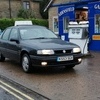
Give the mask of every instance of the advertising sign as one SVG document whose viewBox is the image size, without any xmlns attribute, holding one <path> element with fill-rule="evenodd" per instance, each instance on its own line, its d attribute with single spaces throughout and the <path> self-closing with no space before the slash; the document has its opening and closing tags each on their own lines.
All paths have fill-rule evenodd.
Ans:
<svg viewBox="0 0 100 100">
<path fill-rule="evenodd" d="M 75 9 L 74 5 L 69 5 L 71 6 L 67 6 L 59 7 L 58 10 L 58 14 L 59 18 L 66 16 L 69 16 L 71 18 L 69 19 L 74 19 L 75 17 Z"/>
<path fill-rule="evenodd" d="M 74 20 L 75 18 L 75 6 L 73 5 L 69 5 L 71 6 L 60 6 L 58 9 L 58 13 L 59 27 L 59 34 L 63 40 L 68 40 L 68 33 L 67 35 L 68 31 L 68 25 L 70 20 Z"/>
<path fill-rule="evenodd" d="M 95 2 L 91 2 L 88 4 L 89 14 L 88 13 L 89 19 L 89 26 L 90 24 L 89 31 L 89 36 L 91 39 L 91 41 L 89 45 L 89 49 L 92 50 L 98 50 L 99 52 L 100 48 L 100 45 L 99 47 L 100 43 L 100 1 L 98 0 L 98 3 L 97 0 Z"/>
<path fill-rule="evenodd" d="M 93 0 L 79 0 L 79 1 L 93 1 Z M 94 0 L 95 1 L 95 0 Z"/>
<path fill-rule="evenodd" d="M 74 7 L 72 6 L 68 6 L 70 7 L 62 8 L 64 9 L 59 12 L 59 17 L 63 15 L 64 14 L 74 12 Z"/>
<path fill-rule="evenodd" d="M 100 35 L 93 35 L 92 38 L 94 40 L 100 40 Z"/>
</svg>

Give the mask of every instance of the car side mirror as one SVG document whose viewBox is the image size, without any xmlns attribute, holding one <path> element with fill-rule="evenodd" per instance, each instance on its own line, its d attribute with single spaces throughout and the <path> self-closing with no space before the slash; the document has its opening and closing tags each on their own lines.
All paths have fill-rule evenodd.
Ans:
<svg viewBox="0 0 100 100">
<path fill-rule="evenodd" d="M 14 38 L 11 38 L 10 41 L 14 42 L 19 43 L 19 40 Z"/>
</svg>

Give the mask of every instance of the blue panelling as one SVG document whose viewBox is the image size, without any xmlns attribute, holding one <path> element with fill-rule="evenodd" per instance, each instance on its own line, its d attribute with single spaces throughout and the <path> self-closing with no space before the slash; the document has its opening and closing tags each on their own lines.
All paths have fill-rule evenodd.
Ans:
<svg viewBox="0 0 100 100">
<path fill-rule="evenodd" d="M 74 4 L 75 3 L 70 3 L 74 5 L 69 5 L 69 3 L 67 4 L 59 5 L 58 10 L 59 27 L 59 34 L 60 36 L 64 35 L 65 36 L 65 40 L 68 40 L 68 33 L 64 33 L 63 29 L 64 29 L 63 21 L 64 17 L 69 17 L 70 22 L 72 19 L 74 22 L 75 18 L 75 9 L 79 8 L 83 8 L 84 6 L 86 7 L 87 5 L 88 9 L 88 13 L 89 27 L 89 40 L 90 38 L 89 46 L 89 50 L 100 51 L 100 40 L 93 40 L 93 35 L 97 35 L 95 33 L 95 16 L 96 14 L 100 14 L 100 0 L 79 0 L 81 1 Z"/>
<path fill-rule="evenodd" d="M 75 20 L 75 9 L 74 5 L 69 5 L 71 6 L 63 6 L 58 8 L 58 12 L 59 20 L 59 35 L 62 36 L 60 35 L 65 35 L 65 39 L 68 40 L 68 33 L 64 33 L 63 28 L 64 30 L 63 19 L 65 17 L 69 17 L 69 20 Z"/>
<path fill-rule="evenodd" d="M 100 1 L 98 2 L 90 3 L 88 4 L 89 10 L 89 15 L 88 13 L 89 19 L 89 33 L 90 41 L 89 46 L 89 50 L 93 50 L 100 51 L 100 40 L 93 40 L 92 36 L 95 35 L 96 35 L 95 32 L 95 16 L 96 14 L 100 14 L 100 7 L 99 9 L 100 5 Z M 100 34 L 99 33 L 99 35 L 100 35 Z"/>
</svg>

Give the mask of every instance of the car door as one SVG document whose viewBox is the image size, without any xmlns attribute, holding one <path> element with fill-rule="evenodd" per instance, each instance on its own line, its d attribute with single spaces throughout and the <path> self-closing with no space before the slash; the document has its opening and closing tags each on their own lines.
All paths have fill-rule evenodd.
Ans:
<svg viewBox="0 0 100 100">
<path fill-rule="evenodd" d="M 11 29 L 12 28 L 7 28 L 3 33 L 0 39 L 0 51 L 5 57 L 9 57 L 8 48 L 8 41 L 10 40 L 8 40 Z"/>
<path fill-rule="evenodd" d="M 19 61 L 20 59 L 20 48 L 21 50 L 20 46 L 19 37 L 19 33 L 17 28 L 13 28 L 11 31 L 9 38 L 8 47 L 9 56 L 11 59 Z"/>
</svg>

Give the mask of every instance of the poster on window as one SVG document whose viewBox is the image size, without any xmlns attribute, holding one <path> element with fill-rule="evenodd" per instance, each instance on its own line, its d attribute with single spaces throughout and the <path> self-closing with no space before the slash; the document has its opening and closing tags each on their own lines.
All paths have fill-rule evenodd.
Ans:
<svg viewBox="0 0 100 100">
<path fill-rule="evenodd" d="M 54 32 L 58 32 L 58 18 L 54 18 Z"/>
<path fill-rule="evenodd" d="M 86 11 L 76 11 L 76 20 L 79 21 L 87 21 L 88 19 L 88 12 Z"/>
</svg>

